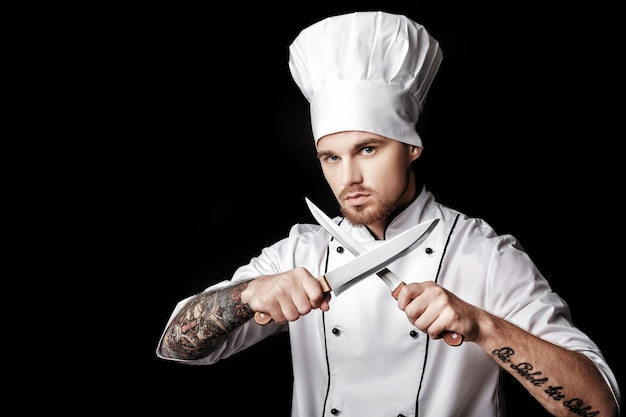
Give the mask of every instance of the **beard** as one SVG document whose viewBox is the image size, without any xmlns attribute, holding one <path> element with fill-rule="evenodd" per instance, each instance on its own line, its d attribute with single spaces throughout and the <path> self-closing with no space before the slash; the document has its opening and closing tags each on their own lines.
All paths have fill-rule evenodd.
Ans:
<svg viewBox="0 0 626 417">
<path fill-rule="evenodd" d="M 398 207 L 397 201 L 381 201 L 377 199 L 375 205 L 361 206 L 355 206 L 349 207 L 341 206 L 341 214 L 351 223 L 355 225 L 364 226 L 383 219 L 388 219 L 397 211 Z"/>
<path fill-rule="evenodd" d="M 340 192 L 338 200 L 340 203 L 340 210 L 342 215 L 354 225 L 363 226 L 382 220 L 388 224 L 391 219 L 411 203 L 404 201 L 411 186 L 411 170 L 407 169 L 404 176 L 404 186 L 395 199 L 381 199 L 376 192 L 366 187 L 359 185 L 346 188 Z M 358 192 L 363 192 L 371 195 L 374 199 L 374 203 L 366 206 L 354 206 L 346 207 L 341 203 L 347 195 Z M 415 199 L 415 194 L 411 200 Z"/>
<path fill-rule="evenodd" d="M 402 203 L 403 197 L 405 197 L 409 189 L 411 183 L 410 179 L 410 175 L 407 171 L 404 188 L 394 200 L 382 200 L 373 190 L 360 186 L 345 189 L 340 193 L 339 202 L 343 201 L 346 195 L 357 192 L 366 192 L 374 197 L 374 203 L 367 206 L 357 206 L 345 207 L 342 203 L 340 209 L 342 215 L 354 225 L 365 226 L 378 221 L 382 220 L 388 223 L 390 219 L 406 207 L 409 203 Z"/>
</svg>

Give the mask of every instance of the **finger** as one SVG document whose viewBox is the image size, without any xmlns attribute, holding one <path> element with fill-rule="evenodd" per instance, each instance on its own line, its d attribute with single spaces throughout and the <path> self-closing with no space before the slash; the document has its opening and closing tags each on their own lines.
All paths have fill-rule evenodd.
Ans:
<svg viewBox="0 0 626 417">
<path fill-rule="evenodd" d="M 330 307 L 331 293 L 329 292 L 325 292 L 324 295 L 322 302 L 319 307 L 322 311 L 329 311 Z"/>
<path fill-rule="evenodd" d="M 310 278 L 302 281 L 303 288 L 305 292 L 311 308 L 319 308 L 324 301 L 328 302 L 328 297 L 329 293 L 324 292 L 320 280 L 310 275 L 309 274 Z"/>
<path fill-rule="evenodd" d="M 308 299 L 304 293 L 300 290 L 295 293 L 295 295 L 281 298 L 279 301 L 281 312 L 287 321 L 293 321 L 297 320 L 300 316 L 308 313 L 311 308 Z"/>
<path fill-rule="evenodd" d="M 425 289 L 424 285 L 420 283 L 410 283 L 404 285 L 400 291 L 397 300 L 399 308 L 404 311 L 409 304 L 415 299 L 422 295 Z"/>
</svg>

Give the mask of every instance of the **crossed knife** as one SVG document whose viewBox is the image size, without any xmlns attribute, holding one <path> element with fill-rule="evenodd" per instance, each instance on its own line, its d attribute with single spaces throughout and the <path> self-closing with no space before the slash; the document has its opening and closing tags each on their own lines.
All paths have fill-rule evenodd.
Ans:
<svg viewBox="0 0 626 417">
<path fill-rule="evenodd" d="M 385 266 L 419 246 L 429 235 L 438 223 L 439 219 L 434 219 L 417 225 L 393 238 L 386 241 L 372 250 L 368 250 L 340 227 L 320 209 L 307 198 L 304 198 L 313 216 L 326 231 L 340 243 L 354 254 L 356 258 L 318 278 L 325 292 L 334 291 L 336 296 L 361 279 L 376 273 L 387 285 L 391 291 L 391 295 L 397 299 L 399 292 L 405 284 L 401 279 Z M 450 346 L 459 346 L 463 341 L 463 336 L 453 332 L 447 331 L 441 336 Z M 258 312 L 254 316 L 257 323 L 264 325 L 271 321 L 271 317 L 268 313 Z"/>
</svg>

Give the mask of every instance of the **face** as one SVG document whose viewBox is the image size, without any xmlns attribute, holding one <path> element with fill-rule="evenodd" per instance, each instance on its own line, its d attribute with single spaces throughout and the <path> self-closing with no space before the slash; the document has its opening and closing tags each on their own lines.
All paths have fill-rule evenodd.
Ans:
<svg viewBox="0 0 626 417">
<path fill-rule="evenodd" d="M 366 225 L 382 231 L 392 216 L 405 207 L 414 199 L 416 194 L 414 175 L 410 164 L 420 156 L 422 148 L 406 144 L 375 134 L 358 131 L 348 131 L 325 136 L 318 141 L 318 157 L 325 177 L 340 205 L 343 215 L 354 224 Z"/>
</svg>

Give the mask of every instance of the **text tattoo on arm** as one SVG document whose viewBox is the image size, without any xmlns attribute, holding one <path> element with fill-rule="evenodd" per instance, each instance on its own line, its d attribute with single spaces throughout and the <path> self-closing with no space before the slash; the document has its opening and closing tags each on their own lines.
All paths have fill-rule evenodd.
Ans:
<svg viewBox="0 0 626 417">
<path fill-rule="evenodd" d="M 542 372 L 538 371 L 533 372 L 534 368 L 530 363 L 524 362 L 517 364 L 511 363 L 511 358 L 515 353 L 513 349 L 509 347 L 503 347 L 492 352 L 502 363 L 510 363 L 510 367 L 524 379 L 537 387 L 546 386 L 544 393 L 556 401 L 562 401 L 563 405 L 576 415 L 583 417 L 595 417 L 600 415 L 600 411 L 590 409 L 593 407 L 585 405 L 582 399 L 577 398 L 565 399 L 562 386 L 558 386 L 546 385 L 550 382 L 548 377 L 542 377 Z"/>
<path fill-rule="evenodd" d="M 225 341 L 230 332 L 252 318 L 254 313 L 246 304 L 241 302 L 241 293 L 247 286 L 247 281 L 234 286 L 198 294 L 188 302 L 176 316 L 168 328 L 164 337 L 165 348 L 170 352 L 170 356 L 182 359 L 196 359 L 204 357 L 212 352 Z"/>
</svg>

